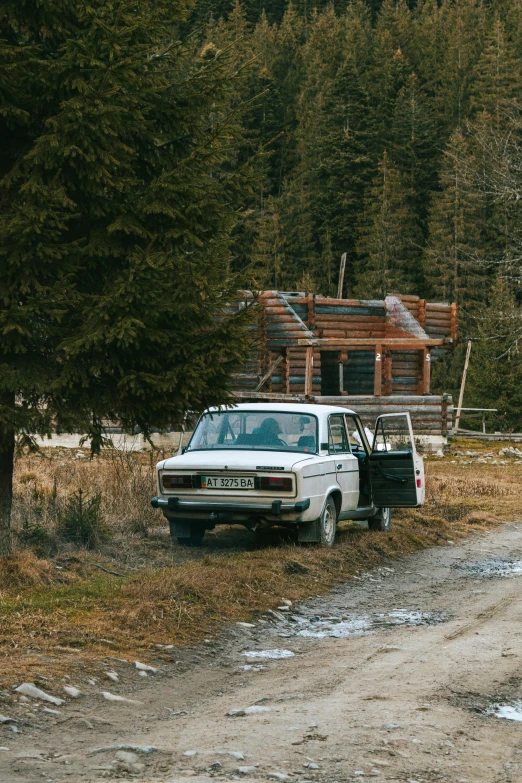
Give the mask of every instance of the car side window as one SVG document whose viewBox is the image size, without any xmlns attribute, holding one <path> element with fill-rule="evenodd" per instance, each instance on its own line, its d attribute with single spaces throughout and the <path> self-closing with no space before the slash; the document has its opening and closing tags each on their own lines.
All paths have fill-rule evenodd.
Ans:
<svg viewBox="0 0 522 783">
<path fill-rule="evenodd" d="M 345 418 L 346 426 L 348 433 L 348 437 L 351 449 L 354 451 L 367 452 L 368 448 L 365 443 L 365 435 L 363 435 L 360 421 L 357 421 L 354 416 L 346 415 Z"/>
<path fill-rule="evenodd" d="M 344 416 L 340 414 L 338 415 L 331 415 L 329 418 L 329 452 L 334 454 L 341 453 L 350 453 L 350 448 L 347 437 L 344 421 Z"/>
</svg>

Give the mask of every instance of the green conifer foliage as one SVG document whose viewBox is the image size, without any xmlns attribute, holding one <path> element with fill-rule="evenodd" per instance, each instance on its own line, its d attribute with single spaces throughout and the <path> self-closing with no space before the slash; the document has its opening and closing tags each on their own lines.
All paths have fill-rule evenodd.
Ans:
<svg viewBox="0 0 522 783">
<path fill-rule="evenodd" d="M 392 137 L 392 130 L 396 101 L 411 71 L 407 60 L 401 48 L 396 46 L 392 36 L 388 30 L 384 30 L 377 39 L 373 57 L 374 61 L 366 76 L 366 87 L 370 97 L 371 119 L 376 145 L 376 152 L 379 157 L 393 142 Z"/>
<path fill-rule="evenodd" d="M 2 139 L 0 241 L 0 554 L 8 553 L 13 448 L 16 433 L 50 432 L 51 418 L 68 432 L 75 427 L 100 444 L 102 419 L 120 419 L 125 427 L 168 426 L 188 410 L 227 400 L 230 373 L 247 347 L 241 325 L 224 310 L 232 291 L 227 274 L 229 233 L 243 197 L 244 174 L 226 167 L 239 128 L 237 118 L 228 111 L 230 84 L 228 59 L 178 42 L 175 30 L 184 17 L 183 3 L 130 1 L 124 5 L 106 0 L 50 0 L 45 5 L 21 4 L 13 0 L 0 8 L 0 135 Z"/>
<path fill-rule="evenodd" d="M 445 124 L 449 136 L 456 127 L 463 126 L 468 115 L 471 91 L 476 67 L 483 45 L 486 21 L 485 7 L 476 0 L 456 0 L 456 2 L 445 4 L 443 20 L 444 28 L 444 37 L 442 47 L 442 61 L 440 65 L 434 104 L 439 115 Z"/>
<path fill-rule="evenodd" d="M 378 171 L 366 196 L 366 206 L 359 228 L 359 239 L 357 247 L 359 258 L 359 271 L 357 277 L 356 294 L 364 298 L 383 298 L 389 293 L 395 292 L 408 293 L 414 289 L 419 272 L 419 260 L 420 250 L 418 232 L 409 203 L 409 194 L 401 180 L 399 172 L 385 152 L 379 164 Z"/>
<path fill-rule="evenodd" d="M 475 78 L 472 90 L 471 101 L 471 113 L 486 112 L 491 116 L 496 125 L 502 124 L 508 116 L 512 115 L 516 107 L 520 111 L 521 104 L 519 96 L 520 92 L 521 62 L 515 57 L 514 48 L 506 38 L 504 24 L 496 15 L 485 47 L 475 69 Z"/>
<path fill-rule="evenodd" d="M 474 316 L 471 323 L 472 345 L 467 385 L 466 405 L 487 408 L 496 408 L 499 412 L 504 431 L 520 431 L 522 427 L 522 343 L 522 315 L 522 311 L 516 302 L 508 282 L 503 277 L 498 277 L 491 290 L 488 306 Z"/>
<path fill-rule="evenodd" d="M 405 186 L 410 190 L 412 201 L 411 205 L 425 234 L 427 230 L 427 210 L 430 194 L 437 186 L 438 143 L 439 137 L 437 124 L 424 91 L 416 74 L 412 72 L 398 95 L 395 105 L 392 130 L 392 143 L 390 147 L 390 155 L 400 172 Z"/>
<path fill-rule="evenodd" d="M 452 136 L 442 160 L 440 178 L 440 192 L 434 194 L 429 221 L 429 240 L 425 253 L 424 268 L 430 295 L 442 301 L 456 301 L 466 309 L 484 298 L 484 277 L 482 264 L 484 253 L 482 233 L 484 210 L 483 196 L 475 176 L 476 162 L 461 131 L 457 129 Z"/>
<path fill-rule="evenodd" d="M 346 251 L 347 259 L 345 278 L 348 286 L 353 283 L 356 258 L 356 248 L 357 222 L 363 206 L 364 193 L 371 181 L 374 167 L 370 152 L 372 147 L 368 119 L 368 98 L 353 62 L 347 60 L 340 67 L 328 86 L 324 98 L 322 130 L 320 138 L 320 147 L 317 151 L 315 185 L 317 195 L 314 207 L 315 222 L 322 232 L 323 242 L 328 238 L 325 252 L 338 259 Z M 329 276 L 328 268 L 322 264 L 316 275 L 325 285 Z"/>
</svg>

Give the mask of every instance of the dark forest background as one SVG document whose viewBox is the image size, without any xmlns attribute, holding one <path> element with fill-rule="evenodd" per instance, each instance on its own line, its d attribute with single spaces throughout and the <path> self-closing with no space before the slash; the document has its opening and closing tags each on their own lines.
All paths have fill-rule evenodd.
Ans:
<svg viewBox="0 0 522 783">
<path fill-rule="evenodd" d="M 382 2 L 283 2 L 198 0 L 183 33 L 196 37 L 204 57 L 229 57 L 237 79 L 237 105 L 247 106 L 243 147 L 235 150 L 231 165 L 239 167 L 253 152 L 259 154 L 259 180 L 235 230 L 234 267 L 245 271 L 249 286 L 336 294 L 340 255 L 348 253 L 344 297 L 379 298 L 390 292 L 413 293 L 432 301 L 456 301 L 460 307 L 461 347 L 435 371 L 435 386 L 456 392 L 462 366 L 465 337 L 474 338 L 467 403 L 504 409 L 513 425 L 522 410 L 521 376 L 518 349 L 520 330 L 522 223 L 522 124 L 521 120 L 522 6 L 515 0 L 485 3 L 474 0 L 428 0 L 414 5 L 392 0 Z"/>
</svg>

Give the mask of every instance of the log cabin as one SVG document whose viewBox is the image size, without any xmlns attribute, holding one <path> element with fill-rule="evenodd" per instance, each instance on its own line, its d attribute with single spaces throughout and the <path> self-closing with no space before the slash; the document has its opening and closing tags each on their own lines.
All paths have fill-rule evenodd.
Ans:
<svg viewBox="0 0 522 783">
<path fill-rule="evenodd" d="M 456 343 L 458 336 L 457 308 L 455 304 L 429 303 L 416 296 L 390 295 L 384 300 L 338 299 L 296 292 L 263 291 L 257 298 L 256 348 L 234 379 L 234 395 L 241 400 L 315 401 L 319 404 L 339 404 L 358 411 L 367 425 L 372 427 L 377 414 L 410 411 L 415 432 L 427 436 L 446 436 L 451 429 L 453 409 L 451 395 L 431 395 L 431 364 Z"/>
</svg>

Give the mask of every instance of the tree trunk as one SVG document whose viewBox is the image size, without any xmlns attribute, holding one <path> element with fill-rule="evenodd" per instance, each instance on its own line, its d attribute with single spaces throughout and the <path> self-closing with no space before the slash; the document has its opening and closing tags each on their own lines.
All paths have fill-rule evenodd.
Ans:
<svg viewBox="0 0 522 783">
<path fill-rule="evenodd" d="M 15 438 L 14 433 L 5 433 L 0 430 L 0 556 L 10 556 L 12 552 L 11 541 L 11 528 L 10 524 L 11 518 L 13 474 L 14 460 Z"/>
</svg>

